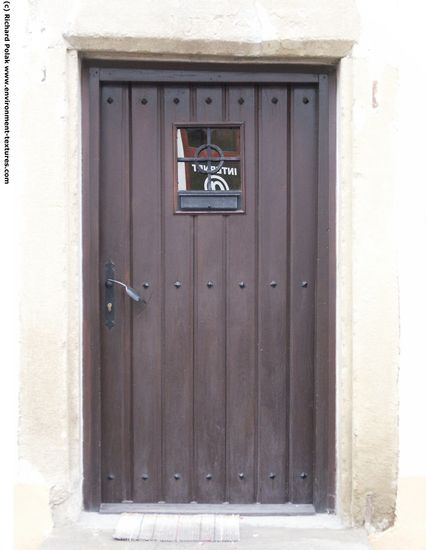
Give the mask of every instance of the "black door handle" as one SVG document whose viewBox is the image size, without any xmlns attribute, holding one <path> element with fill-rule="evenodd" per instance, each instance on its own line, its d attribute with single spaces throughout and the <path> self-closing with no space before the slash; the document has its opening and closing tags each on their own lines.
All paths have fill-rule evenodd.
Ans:
<svg viewBox="0 0 426 550">
<path fill-rule="evenodd" d="M 105 265 L 105 274 L 104 313 L 104 321 L 106 326 L 111 329 L 115 324 L 115 295 L 114 288 L 116 284 L 123 287 L 127 295 L 134 301 L 145 305 L 146 302 L 135 289 L 121 281 L 115 279 L 115 265 L 110 259 Z"/>
</svg>

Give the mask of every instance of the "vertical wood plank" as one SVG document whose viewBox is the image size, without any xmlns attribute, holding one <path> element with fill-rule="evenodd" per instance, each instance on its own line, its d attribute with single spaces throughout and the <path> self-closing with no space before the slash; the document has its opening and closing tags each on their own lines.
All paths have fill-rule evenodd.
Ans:
<svg viewBox="0 0 426 550">
<path fill-rule="evenodd" d="M 133 85 L 131 101 L 132 125 L 132 217 L 133 223 L 132 232 L 133 284 L 147 302 L 145 307 L 138 304 L 133 304 L 133 385 L 134 489 L 134 498 L 136 502 L 155 502 L 161 499 L 161 313 L 162 309 L 161 266 L 161 222 L 160 147 L 158 90 L 156 86 Z"/>
<path fill-rule="evenodd" d="M 290 439 L 289 473 L 290 493 L 290 500 L 295 503 L 312 503 L 314 451 L 314 421 L 313 406 L 314 384 L 314 344 L 315 292 L 317 167 L 317 137 L 316 126 L 317 106 L 315 88 L 297 88 L 293 90 L 291 104 L 291 192 L 290 251 L 290 277 L 289 281 L 290 307 L 290 343 L 289 355 L 290 377 L 290 405 L 289 409 Z"/>
<path fill-rule="evenodd" d="M 195 308 L 194 413 L 195 445 L 195 499 L 200 502 L 223 502 L 225 498 L 225 362 L 225 327 L 223 250 L 224 246 L 224 217 L 218 214 L 197 215 L 194 219 L 195 227 L 194 259 L 195 269 Z M 223 120 L 223 94 L 222 87 L 204 87 L 194 89 L 195 120 L 202 122 L 219 122 Z M 208 280 L 214 284 L 210 289 L 207 285 Z"/>
<path fill-rule="evenodd" d="M 336 271 L 335 250 L 335 135 L 334 130 L 335 82 L 330 86 L 330 75 L 322 74 L 319 79 L 318 104 L 319 102 L 318 127 L 319 140 L 318 145 L 318 232 L 316 284 L 317 288 L 316 315 L 316 342 L 315 357 L 316 361 L 315 384 L 315 456 L 314 503 L 317 511 L 321 512 L 334 510 L 335 482 L 334 478 L 335 468 L 335 333 L 335 275 Z M 326 394 L 329 399 L 323 399 Z"/>
<path fill-rule="evenodd" d="M 288 190 L 287 173 L 288 169 L 287 148 L 287 89 L 282 87 L 262 87 L 260 96 L 259 125 L 259 320 L 259 386 L 258 457 L 259 487 L 258 498 L 260 502 L 277 503 L 286 502 L 288 436 L 287 421 L 287 328 L 287 198 Z"/>
<path fill-rule="evenodd" d="M 256 421 L 256 321 L 255 317 L 256 279 L 256 222 L 255 218 L 256 206 L 255 174 L 256 169 L 255 129 L 256 94 L 253 86 L 236 87 L 229 88 L 228 118 L 232 121 L 243 121 L 245 125 L 245 169 L 244 173 L 245 189 L 246 214 L 230 216 L 227 221 L 227 388 L 227 484 L 229 501 L 242 503 L 253 502 L 255 497 L 255 469 L 254 464 Z M 245 284 L 242 289 L 240 283 Z"/>
<path fill-rule="evenodd" d="M 83 223 L 83 355 L 83 411 L 84 443 L 84 505 L 86 510 L 97 510 L 101 502 L 101 441 L 100 360 L 100 309 L 99 290 L 100 286 L 99 275 L 99 169 L 100 107 L 99 70 L 95 68 L 84 70 L 82 82 L 83 168 L 83 199 L 82 203 Z"/>
<path fill-rule="evenodd" d="M 120 287 L 115 287 L 115 325 L 111 330 L 102 323 L 102 369 L 101 383 L 102 405 L 102 502 L 118 502 L 132 498 L 131 475 L 132 450 L 131 429 L 131 353 L 130 300 Z M 103 312 L 105 285 L 105 263 L 110 260 L 114 262 L 116 269 L 116 278 L 123 281 L 130 281 L 130 196 L 129 173 L 129 110 L 128 87 L 122 84 L 103 86 L 101 96 L 101 152 L 100 175 L 101 188 L 100 203 L 100 256 L 99 275 L 102 291 L 101 307 Z"/>
<path fill-rule="evenodd" d="M 176 122 L 190 121 L 190 93 L 188 87 L 165 87 L 164 92 L 163 147 L 162 160 L 164 167 L 163 213 L 164 219 L 164 295 L 165 305 L 164 318 L 163 407 L 163 475 L 164 499 L 169 502 L 189 502 L 192 496 L 193 448 L 193 274 L 193 222 L 190 216 L 174 215 L 174 187 L 173 183 L 176 169 L 172 153 L 174 149 L 172 124 Z"/>
</svg>

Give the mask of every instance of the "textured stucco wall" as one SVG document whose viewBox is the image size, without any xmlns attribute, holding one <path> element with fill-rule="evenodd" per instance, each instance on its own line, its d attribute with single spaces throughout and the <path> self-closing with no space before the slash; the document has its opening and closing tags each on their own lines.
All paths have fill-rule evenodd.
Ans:
<svg viewBox="0 0 426 550">
<path fill-rule="evenodd" d="M 21 257 L 26 259 L 21 282 L 20 334 L 21 342 L 19 453 L 21 466 L 18 480 L 35 499 L 41 483 L 48 495 L 53 522 L 60 523 L 76 518 L 81 507 L 81 316 L 80 141 L 79 54 L 108 58 L 244 60 L 335 62 L 343 58 L 339 66 L 338 123 L 338 296 L 337 341 L 338 399 L 337 432 L 338 480 L 337 492 L 338 512 L 348 525 L 367 523 L 382 529 L 393 522 L 397 457 L 397 400 L 398 304 L 395 232 L 396 130 L 394 123 L 399 74 L 387 49 L 393 47 L 388 27 L 368 2 L 344 0 L 293 0 L 285 3 L 274 0 L 201 3 L 190 0 L 151 2 L 144 0 L 113 1 L 87 0 L 25 0 L 15 6 L 19 23 L 15 28 L 20 71 L 15 77 L 20 117 L 15 145 L 25 160 L 19 184 L 21 211 L 19 230 Z M 27 273 L 37 282 L 37 293 L 24 282 Z M 387 17 L 391 18 L 394 3 L 387 3 Z M 38 505 L 47 507 L 44 497 Z"/>
</svg>

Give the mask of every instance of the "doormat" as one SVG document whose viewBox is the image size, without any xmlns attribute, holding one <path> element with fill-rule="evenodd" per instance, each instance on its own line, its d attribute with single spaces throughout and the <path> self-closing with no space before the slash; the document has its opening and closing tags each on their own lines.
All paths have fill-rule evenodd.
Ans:
<svg viewBox="0 0 426 550">
<path fill-rule="evenodd" d="M 121 515 L 112 538 L 119 540 L 130 540 L 173 542 L 238 542 L 240 538 L 240 519 L 238 515 L 221 515 L 213 514 L 193 515 L 159 514 L 146 514 L 126 513 Z"/>
</svg>

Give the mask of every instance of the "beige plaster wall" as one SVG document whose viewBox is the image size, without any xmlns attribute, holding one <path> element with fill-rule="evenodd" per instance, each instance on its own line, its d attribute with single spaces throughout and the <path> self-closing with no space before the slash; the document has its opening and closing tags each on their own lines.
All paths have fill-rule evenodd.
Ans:
<svg viewBox="0 0 426 550">
<path fill-rule="evenodd" d="M 421 15 L 424 5 L 418 0 L 410 0 L 401 16 L 400 25 L 406 32 L 401 35 L 398 46 L 400 59 L 399 120 L 399 170 L 398 203 L 400 306 L 400 370 L 399 383 L 400 405 L 400 453 L 396 521 L 395 526 L 384 533 L 373 533 L 370 538 L 374 550 L 425 550 L 426 544 L 426 439 L 423 435 L 426 416 L 426 403 L 424 391 L 426 386 L 426 374 L 424 348 L 424 312 L 426 308 L 426 288 L 418 282 L 426 279 L 426 256 L 422 251 L 426 233 L 426 190 L 424 172 L 424 124 L 426 120 L 426 105 L 414 90 L 413 82 L 417 90 L 426 87 L 426 72 L 418 69 L 423 67 L 423 19 Z"/>
<path fill-rule="evenodd" d="M 370 541 L 372 550 L 424 550 L 426 547 L 426 502 L 424 496 L 426 493 L 426 475 L 413 477 L 402 477 L 398 483 L 398 493 L 395 525 L 383 532 L 378 532 L 370 534 Z"/>
<path fill-rule="evenodd" d="M 347 524 L 367 523 L 382 529 L 393 522 L 397 460 L 397 402 L 398 304 L 395 229 L 395 171 L 396 138 L 395 117 L 398 71 L 387 49 L 393 48 L 389 31 L 394 5 L 387 3 L 388 25 L 383 24 L 383 16 L 364 1 L 338 0 L 264 0 L 206 3 L 189 0 L 127 0 L 125 4 L 114 0 L 24 0 L 16 4 L 16 53 L 21 71 L 15 75 L 16 103 L 21 111 L 14 144 L 25 160 L 18 183 L 22 216 L 19 225 L 20 252 L 22 260 L 20 323 L 21 348 L 19 453 L 21 468 L 17 481 L 35 496 L 34 486 L 42 485 L 49 496 L 49 506 L 41 491 L 38 502 L 57 525 L 76 518 L 81 508 L 81 344 L 80 111 L 78 54 L 105 57 L 152 59 L 187 59 L 326 62 L 342 60 L 339 66 L 338 143 L 338 290 L 337 342 L 338 396 L 337 433 L 338 479 L 337 496 L 338 512 Z M 28 272 L 37 283 L 37 292 L 25 282 Z"/>
</svg>

